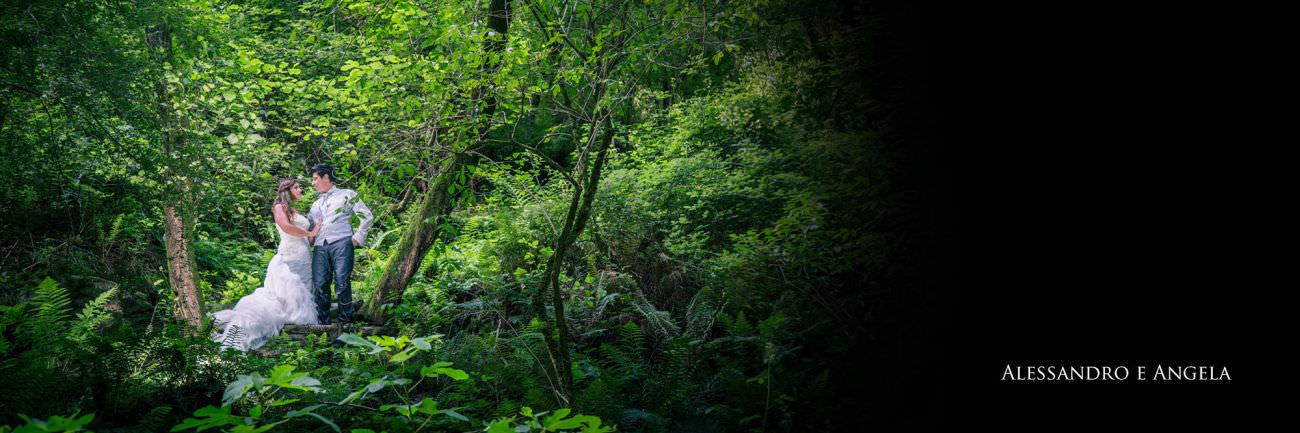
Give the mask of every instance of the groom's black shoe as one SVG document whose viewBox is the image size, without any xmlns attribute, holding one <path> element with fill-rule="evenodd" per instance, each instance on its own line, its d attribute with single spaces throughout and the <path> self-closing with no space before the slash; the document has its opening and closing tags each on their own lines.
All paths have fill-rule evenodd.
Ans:
<svg viewBox="0 0 1300 433">
<path fill-rule="evenodd" d="M 329 347 L 336 348 L 341 348 L 347 345 L 346 344 L 346 343 L 338 339 L 334 339 L 329 345 Z"/>
</svg>

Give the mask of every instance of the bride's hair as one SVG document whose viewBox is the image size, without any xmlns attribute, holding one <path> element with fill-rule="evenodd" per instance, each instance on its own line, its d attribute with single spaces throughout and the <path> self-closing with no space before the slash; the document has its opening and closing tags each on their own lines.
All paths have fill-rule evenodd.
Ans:
<svg viewBox="0 0 1300 433">
<path fill-rule="evenodd" d="M 276 191 L 276 197 L 273 203 L 273 210 L 275 205 L 283 203 L 285 205 L 288 218 L 292 220 L 296 213 L 293 205 L 296 200 L 292 197 L 291 188 L 296 185 L 297 181 L 292 178 L 282 178 Z"/>
</svg>

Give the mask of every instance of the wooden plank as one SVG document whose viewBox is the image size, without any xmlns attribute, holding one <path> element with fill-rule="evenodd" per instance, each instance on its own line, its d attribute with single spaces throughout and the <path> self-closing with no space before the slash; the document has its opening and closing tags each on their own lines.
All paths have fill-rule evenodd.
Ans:
<svg viewBox="0 0 1300 433">
<path fill-rule="evenodd" d="M 323 332 L 328 334 L 329 337 L 336 338 L 341 333 L 337 324 L 325 325 L 308 325 L 286 324 L 281 328 L 281 334 L 294 338 L 300 338 L 305 335 L 316 335 Z M 389 327 L 361 326 L 349 326 L 348 332 L 364 336 L 377 335 L 394 335 L 394 330 Z M 218 328 L 216 332 L 221 333 L 224 329 Z"/>
<path fill-rule="evenodd" d="M 318 334 L 322 332 L 326 332 L 332 335 L 339 333 L 338 324 L 324 325 L 303 325 L 287 324 L 282 329 L 282 333 L 302 335 L 303 334 Z M 363 335 L 392 335 L 392 329 L 387 327 L 362 326 L 360 327 L 350 327 L 349 331 L 356 334 Z"/>
</svg>

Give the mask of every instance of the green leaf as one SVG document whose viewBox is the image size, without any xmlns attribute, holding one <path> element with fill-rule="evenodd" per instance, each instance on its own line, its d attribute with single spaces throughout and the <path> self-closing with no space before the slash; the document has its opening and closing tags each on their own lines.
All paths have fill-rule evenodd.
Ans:
<svg viewBox="0 0 1300 433">
<path fill-rule="evenodd" d="M 308 373 L 299 373 L 290 383 L 291 387 L 298 389 L 322 392 L 320 387 L 321 383 L 318 379 L 305 375 Z"/>
<path fill-rule="evenodd" d="M 81 431 L 83 426 L 89 423 L 93 418 L 95 414 L 89 414 L 76 419 L 77 411 L 67 418 L 59 416 L 52 416 L 47 420 L 34 419 L 22 414 L 17 415 L 28 423 L 25 425 L 18 426 L 12 433 L 59 432 L 64 432 Z M 0 426 L 0 433 L 6 433 L 11 431 L 8 426 Z"/>
<path fill-rule="evenodd" d="M 337 433 L 341 432 L 340 427 L 329 419 L 319 414 L 313 413 L 315 412 L 311 412 L 304 415 L 313 417 L 328 425 L 333 430 Z"/>
<path fill-rule="evenodd" d="M 469 422 L 469 419 L 455 410 L 453 409 L 445 409 L 441 411 L 446 415 L 451 417 L 465 422 Z"/>
<path fill-rule="evenodd" d="M 494 423 L 489 426 L 486 433 L 516 433 L 514 429 L 510 427 L 511 419 L 501 419 Z"/>
<path fill-rule="evenodd" d="M 232 406 L 224 405 L 219 408 L 208 406 L 198 409 L 193 414 L 200 418 L 187 418 L 180 424 L 172 428 L 170 431 L 175 432 L 194 428 L 200 431 L 226 425 L 238 425 L 243 424 L 243 417 L 231 416 L 230 411 Z"/>
<path fill-rule="evenodd" d="M 416 348 L 409 348 L 395 355 L 390 358 L 390 362 L 396 363 L 400 363 L 405 361 L 412 357 L 416 352 Z"/>
<path fill-rule="evenodd" d="M 232 382 L 226 389 L 223 395 L 222 404 L 225 406 L 229 405 L 244 395 L 253 385 L 253 378 L 249 375 L 239 375 L 236 381 Z"/>
<path fill-rule="evenodd" d="M 251 425 L 252 424 L 237 425 L 229 431 L 232 433 L 261 433 L 269 430 L 284 421 L 274 423 L 261 426 Z"/>
<path fill-rule="evenodd" d="M 400 414 L 406 417 L 410 417 L 412 413 L 414 413 L 416 408 L 421 404 L 417 403 L 412 405 L 388 404 L 380 406 L 379 411 L 385 411 L 391 409 L 395 410 Z"/>
<path fill-rule="evenodd" d="M 366 386 L 366 392 L 370 393 L 374 393 L 379 391 L 383 389 L 386 383 L 383 379 L 376 379 Z"/>
<path fill-rule="evenodd" d="M 321 415 L 313 412 L 324 405 L 317 404 L 289 412 L 284 415 L 285 419 L 270 425 L 273 426 L 288 420 L 286 419 L 303 416 L 308 416 L 316 418 L 331 427 L 336 432 L 341 432 L 340 428 L 335 423 Z"/>
<path fill-rule="evenodd" d="M 452 364 L 449 362 L 441 362 L 421 368 L 421 374 L 426 377 L 435 377 L 441 375 L 447 376 L 454 380 L 464 380 L 469 378 L 468 374 L 462 370 L 446 367 Z"/>
<path fill-rule="evenodd" d="M 545 418 L 542 424 L 544 429 L 552 431 L 575 428 L 580 427 L 580 423 L 574 422 L 571 420 L 562 419 L 572 411 L 568 408 L 557 409 L 552 415 Z"/>
<path fill-rule="evenodd" d="M 436 415 L 439 411 L 437 408 L 437 403 L 429 397 L 425 397 L 418 405 L 418 411 L 425 414 L 430 415 Z"/>
<path fill-rule="evenodd" d="M 338 337 L 338 340 L 350 345 L 357 346 L 368 349 L 370 349 L 370 355 L 384 351 L 383 347 L 376 344 L 355 334 L 349 333 L 344 333 Z"/>
<path fill-rule="evenodd" d="M 348 403 L 361 396 L 367 394 L 366 389 L 362 389 L 354 392 L 348 395 L 346 398 L 339 402 L 340 405 Z"/>
</svg>

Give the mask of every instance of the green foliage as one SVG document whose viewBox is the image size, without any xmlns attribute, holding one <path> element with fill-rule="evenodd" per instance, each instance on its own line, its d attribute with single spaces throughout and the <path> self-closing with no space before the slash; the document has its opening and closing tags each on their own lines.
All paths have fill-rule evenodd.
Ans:
<svg viewBox="0 0 1300 433">
<path fill-rule="evenodd" d="M 34 385 L 47 381 L 53 382 L 83 365 L 79 356 L 94 348 L 86 346 L 109 316 L 102 308 L 115 291 L 111 289 L 85 305 L 81 313 L 74 320 L 68 292 L 51 278 L 46 278 L 37 287 L 31 300 L 0 309 L 4 316 L 0 320 L 0 354 L 4 359 L 0 364 L 0 382 L 4 389 L 13 389 L 19 393 L 0 396 L 0 403 L 12 408 L 44 408 L 58 404 L 58 401 L 42 400 L 41 395 L 56 394 L 63 390 L 61 386 L 41 387 Z"/>
<path fill-rule="evenodd" d="M 84 305 L 81 311 L 69 328 L 67 338 L 71 344 L 82 346 L 88 343 L 91 337 L 97 334 L 102 325 L 112 318 L 112 314 L 103 308 L 117 292 L 117 288 L 113 288 L 106 291 Z"/>
<path fill-rule="evenodd" d="M 0 306 L 0 405 L 8 409 L 1 422 L 41 428 L 15 415 L 94 412 L 103 429 L 153 431 L 170 429 L 384 431 L 609 431 L 599 420 L 616 420 L 623 431 L 826 431 L 828 414 L 847 411 L 841 398 L 854 367 L 844 354 L 868 347 L 892 293 L 906 289 L 913 274 L 906 234 L 913 229 L 896 127 L 888 105 L 858 79 L 868 68 L 856 45 L 866 26 L 840 4 L 808 2 L 552 1 L 511 2 L 507 34 L 490 31 L 485 1 L 262 0 L 226 2 L 180 0 L 122 8 L 82 2 L 0 6 L 0 173 L 15 186 L 0 191 L 11 212 L 0 223 Z M 372 293 L 436 175 L 452 178 L 453 208 L 386 325 L 409 337 L 342 335 L 344 349 L 332 348 L 326 335 L 275 339 L 258 355 L 217 354 L 216 344 L 171 322 L 161 210 L 176 199 L 197 218 L 192 238 L 203 302 L 211 309 L 229 306 L 260 285 L 278 238 L 268 211 L 278 177 L 304 178 L 306 166 L 327 161 L 375 212 L 375 224 L 354 268 L 354 298 Z M 574 196 L 583 192 L 598 140 L 608 130 L 613 141 L 587 222 L 570 246 L 557 247 Z M 149 52 L 144 30 L 163 21 L 172 25 L 173 57 L 165 62 Z M 564 354 L 552 351 L 557 307 L 563 307 L 573 341 Z M 544 296 L 549 262 L 558 256 L 559 304 Z M 466 165 L 442 174 L 442 161 L 456 151 L 469 156 Z M 52 417 L 43 426 L 87 427 L 92 422 Z M 305 214 L 315 195 L 306 187 L 295 209 Z M 172 181 L 187 183 L 189 195 L 167 197 Z M 558 372 L 575 377 L 575 390 L 560 391 Z M 150 413 L 142 420 L 115 414 Z"/>
<path fill-rule="evenodd" d="M 436 362 L 419 367 L 416 381 L 402 376 L 407 370 L 405 363 L 412 358 L 403 354 L 428 352 L 433 349 L 430 336 L 421 338 L 374 336 L 363 338 L 354 334 L 343 334 L 340 339 L 361 350 L 368 360 L 375 361 L 380 368 L 369 375 L 380 375 L 359 386 L 351 385 L 350 377 L 339 377 L 339 383 L 326 383 L 292 365 L 276 365 L 266 375 L 256 372 L 239 376 L 227 385 L 220 406 L 205 406 L 175 426 L 170 431 L 219 429 L 234 432 L 250 432 L 279 430 L 290 431 L 306 428 L 306 416 L 336 432 L 347 426 L 353 431 L 376 431 L 362 426 L 385 427 L 394 431 L 421 431 L 434 426 L 464 426 L 473 424 L 471 419 L 453 407 L 439 408 L 440 400 L 424 383 L 444 378 L 456 383 L 471 381 L 471 375 L 447 362 Z M 524 422 L 549 431 L 609 432 L 613 427 L 602 426 L 599 417 L 579 415 L 569 417 L 569 409 L 562 409 L 551 416 L 541 418 L 545 413 L 523 413 L 532 418 Z M 373 405 L 374 400 L 386 403 Z"/>
<path fill-rule="evenodd" d="M 587 433 L 602 433 L 615 431 L 614 427 L 601 425 L 602 421 L 598 417 L 578 414 L 570 416 L 571 409 L 559 409 L 549 415 L 549 411 L 534 413 L 530 407 L 522 407 L 518 413 L 524 418 L 517 423 L 513 417 L 498 420 L 489 425 L 485 432 L 490 433 L 506 433 L 524 431 L 558 432 L 569 431 Z"/>
<path fill-rule="evenodd" d="M 20 416 L 27 423 L 16 427 L 0 426 L 0 433 L 27 433 L 50 432 L 71 432 L 82 431 L 84 426 L 90 423 L 94 418 L 94 414 L 89 414 L 78 418 L 76 413 L 67 418 L 59 416 L 53 416 L 46 420 L 36 419 L 21 415 Z"/>
</svg>

